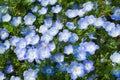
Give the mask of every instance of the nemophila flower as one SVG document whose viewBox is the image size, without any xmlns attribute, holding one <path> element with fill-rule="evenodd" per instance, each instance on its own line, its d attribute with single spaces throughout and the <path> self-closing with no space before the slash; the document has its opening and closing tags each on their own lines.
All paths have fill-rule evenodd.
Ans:
<svg viewBox="0 0 120 80">
<path fill-rule="evenodd" d="M 5 5 L 1 5 L 3 6 L 0 6 L 0 12 L 3 14 L 7 13 L 9 7 Z"/>
<path fill-rule="evenodd" d="M 43 0 L 38 0 L 36 1 L 41 2 Z"/>
<path fill-rule="evenodd" d="M 94 70 L 95 69 L 93 65 L 94 63 L 94 62 L 90 60 L 86 60 L 82 63 L 84 63 L 84 68 L 87 73 L 88 73 Z"/>
<path fill-rule="evenodd" d="M 111 0 L 105 0 L 104 3 L 106 5 L 111 5 L 112 4 Z"/>
<path fill-rule="evenodd" d="M 35 30 L 37 28 L 33 25 L 29 26 L 26 26 L 22 27 L 21 32 L 20 33 L 25 36 L 30 34 L 30 33 L 34 32 L 35 35 Z"/>
<path fill-rule="evenodd" d="M 27 44 L 25 39 L 24 38 L 20 38 L 18 42 L 16 43 L 16 47 L 21 48 L 25 48 Z"/>
<path fill-rule="evenodd" d="M 114 28 L 115 30 L 115 23 L 113 23 L 108 21 L 103 24 L 103 28 L 108 32 L 113 30 Z"/>
<path fill-rule="evenodd" d="M 33 12 L 37 12 L 39 8 L 38 6 L 35 6 L 31 8 L 32 13 Z"/>
<path fill-rule="evenodd" d="M 47 74 L 45 75 L 50 76 L 54 74 L 54 70 L 53 66 L 48 66 L 44 67 L 44 69 L 42 71 L 42 73 Z"/>
<path fill-rule="evenodd" d="M 2 18 L 2 22 L 9 22 L 11 19 L 11 15 L 7 13 L 8 14 L 3 15 Z"/>
<path fill-rule="evenodd" d="M 92 15 L 88 16 L 85 17 L 85 18 L 89 24 L 90 25 L 94 24 L 96 20 L 96 18 Z"/>
<path fill-rule="evenodd" d="M 78 14 L 77 15 L 77 10 L 68 9 L 65 13 L 66 16 L 70 18 L 75 18 Z"/>
<path fill-rule="evenodd" d="M 79 48 L 80 46 L 79 45 L 75 45 L 74 47 L 73 45 L 73 54 L 79 53 L 80 52 Z"/>
<path fill-rule="evenodd" d="M 13 17 L 11 23 L 12 25 L 16 27 L 20 25 L 22 21 L 22 17 L 18 16 L 20 17 Z"/>
<path fill-rule="evenodd" d="M 14 70 L 13 66 L 11 65 L 7 65 L 5 69 L 5 73 L 8 74 L 12 73 Z"/>
<path fill-rule="evenodd" d="M 89 25 L 88 21 L 86 19 L 82 18 L 79 20 L 78 21 L 78 25 L 79 29 L 87 29 Z"/>
<path fill-rule="evenodd" d="M 30 44 L 33 45 L 37 44 L 38 43 L 40 39 L 39 35 L 36 35 L 32 37 L 31 38 Z"/>
<path fill-rule="evenodd" d="M 64 55 L 59 53 L 56 53 L 53 58 L 53 61 L 56 62 L 60 63 L 64 61 Z"/>
<path fill-rule="evenodd" d="M 48 8 L 46 7 L 42 7 L 39 11 L 38 9 L 38 13 L 41 15 L 43 15 L 47 13 Z"/>
<path fill-rule="evenodd" d="M 74 43 L 77 41 L 78 41 L 79 38 L 77 34 L 76 33 L 72 33 L 70 39 L 69 37 L 69 42 Z"/>
<path fill-rule="evenodd" d="M 37 70 L 29 69 L 27 70 L 25 70 L 23 74 L 24 78 L 24 80 L 36 80 L 38 71 Z"/>
<path fill-rule="evenodd" d="M 110 57 L 111 61 L 115 63 L 120 63 L 120 54 L 118 52 L 114 52 Z"/>
<path fill-rule="evenodd" d="M 48 29 L 49 28 L 45 25 L 41 25 L 39 28 L 39 33 L 40 33 L 44 34 Z"/>
<path fill-rule="evenodd" d="M 65 30 L 62 31 L 64 32 L 60 32 L 59 35 L 59 41 L 61 42 L 62 41 L 67 42 L 71 36 L 71 32 L 69 32 L 69 31 L 65 29 Z"/>
<path fill-rule="evenodd" d="M 114 70 L 112 73 L 115 77 L 120 78 L 120 70 Z"/>
<path fill-rule="evenodd" d="M 38 51 L 39 57 L 41 60 L 44 60 L 51 57 L 50 49 L 48 48 L 40 47 Z"/>
<path fill-rule="evenodd" d="M 55 27 L 59 30 L 61 30 L 63 27 L 64 26 L 62 22 L 59 21 L 61 20 L 56 20 L 53 25 L 53 27 Z"/>
<path fill-rule="evenodd" d="M 74 55 L 78 61 L 81 61 L 86 60 L 87 56 L 86 52 L 80 51 L 79 53 L 75 53 Z"/>
<path fill-rule="evenodd" d="M 84 9 L 79 9 L 77 10 L 77 14 L 79 17 L 83 17 L 85 13 L 86 13 Z"/>
<path fill-rule="evenodd" d="M 90 1 L 87 2 L 83 4 L 83 9 L 88 12 L 89 11 L 91 11 L 92 10 L 94 5 L 92 5 L 94 4 Z"/>
<path fill-rule="evenodd" d="M 27 60 L 30 62 L 32 62 L 36 59 L 39 59 L 38 50 L 39 49 L 33 48 L 34 49 L 30 48 L 27 50 L 26 56 L 25 54 Z"/>
<path fill-rule="evenodd" d="M 98 28 L 102 27 L 104 23 L 104 22 L 103 18 L 99 17 L 101 18 L 96 18 L 96 21 L 94 22 L 94 26 Z"/>
<path fill-rule="evenodd" d="M 25 36 L 27 36 L 32 37 L 36 35 L 36 34 L 35 30 L 31 30 L 27 32 Z"/>
<path fill-rule="evenodd" d="M 67 28 L 71 30 L 74 30 L 76 27 L 73 22 L 67 22 L 66 25 Z"/>
<path fill-rule="evenodd" d="M 47 43 L 49 43 L 53 38 L 54 37 L 47 33 L 43 34 L 41 37 L 41 41 L 43 41 Z"/>
<path fill-rule="evenodd" d="M 49 4 L 49 0 L 41 0 L 41 5 L 45 7 Z"/>
<path fill-rule="evenodd" d="M 48 46 L 50 50 L 50 51 L 54 51 L 56 48 L 56 44 L 53 42 L 52 42 L 48 44 Z"/>
<path fill-rule="evenodd" d="M 55 5 L 57 6 L 53 6 L 52 9 L 52 13 L 59 13 L 62 9 L 63 8 L 59 5 Z"/>
<path fill-rule="evenodd" d="M 56 27 L 52 27 L 47 31 L 48 33 L 49 34 L 52 36 L 56 36 L 59 31 Z"/>
<path fill-rule="evenodd" d="M 16 76 L 11 76 L 10 80 L 21 80 L 20 77 Z"/>
<path fill-rule="evenodd" d="M 4 54 L 5 50 L 6 50 L 6 46 L 2 43 L 0 43 L 0 54 Z"/>
<path fill-rule="evenodd" d="M 15 36 L 11 36 L 13 37 L 10 39 L 10 45 L 12 46 L 16 46 L 16 43 L 21 39 Z"/>
<path fill-rule="evenodd" d="M 85 74 L 84 69 L 84 65 L 80 63 L 74 62 L 73 61 L 67 69 L 67 73 L 69 73 L 70 74 L 72 79 L 75 80 L 78 78 L 76 77 L 83 77 Z"/>
<path fill-rule="evenodd" d="M 5 46 L 7 47 L 5 48 L 6 50 L 10 48 L 10 43 L 7 39 L 4 43 Z"/>
<path fill-rule="evenodd" d="M 56 67 L 57 67 L 59 71 L 64 72 L 65 72 L 68 66 L 68 63 L 66 62 L 62 62 L 56 65 Z"/>
<path fill-rule="evenodd" d="M 44 20 L 44 25 L 46 25 L 46 27 L 50 28 L 51 27 L 53 23 L 52 18 L 47 18 L 45 19 Z"/>
<path fill-rule="evenodd" d="M 114 20 L 120 20 L 120 8 L 115 8 L 114 11 L 113 15 L 111 15 L 111 18 Z"/>
<path fill-rule="evenodd" d="M 59 0 L 49 0 L 49 4 L 52 5 L 53 5 Z"/>
<path fill-rule="evenodd" d="M 29 0 L 31 4 L 32 3 L 36 1 L 35 0 Z"/>
<path fill-rule="evenodd" d="M 1 40 L 5 40 L 9 35 L 8 31 L 6 30 L 8 29 L 3 28 L 5 29 L 1 29 L 0 32 L 0 38 Z"/>
<path fill-rule="evenodd" d="M 3 75 L 5 74 L 0 71 L 0 80 L 2 80 L 6 79 L 5 75 Z"/>
<path fill-rule="evenodd" d="M 36 16 L 31 13 L 28 13 L 28 14 L 24 16 L 24 21 L 25 25 L 33 25 L 34 21 L 35 23 L 36 17 Z"/>
<path fill-rule="evenodd" d="M 73 46 L 71 45 L 67 45 L 69 46 L 65 46 L 64 49 L 64 53 L 68 55 L 73 53 Z"/>
<path fill-rule="evenodd" d="M 120 27 L 117 27 L 108 32 L 109 35 L 113 37 L 116 37 L 120 35 Z"/>
<path fill-rule="evenodd" d="M 26 48 L 16 48 L 15 47 L 14 52 L 17 56 L 18 60 L 20 60 L 21 61 L 26 59 L 26 55 L 25 57 L 27 51 Z"/>
<path fill-rule="evenodd" d="M 93 42 L 86 42 L 84 43 L 85 51 L 88 52 L 93 55 L 94 53 L 95 55 L 95 51 L 99 49 L 99 46 L 97 45 Z"/>
</svg>

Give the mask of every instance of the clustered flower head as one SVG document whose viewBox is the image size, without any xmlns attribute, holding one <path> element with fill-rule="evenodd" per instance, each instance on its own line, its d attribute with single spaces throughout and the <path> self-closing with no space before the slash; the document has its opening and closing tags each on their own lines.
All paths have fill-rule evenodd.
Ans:
<svg viewBox="0 0 120 80">
<path fill-rule="evenodd" d="M 87 2 L 82 5 L 82 8 L 74 9 L 68 9 L 65 13 L 66 16 L 71 19 L 72 18 L 78 17 L 79 19 L 78 18 L 76 25 L 75 23 L 71 21 L 67 21 L 66 23 L 62 22 L 58 17 L 55 21 L 52 17 L 46 17 L 45 15 L 45 18 L 42 24 L 39 24 L 39 26 L 36 26 L 35 23 L 37 20 L 37 16 L 33 13 L 38 13 L 40 17 L 41 16 L 48 14 L 49 9 L 48 5 L 52 6 L 50 10 L 51 10 L 52 14 L 57 15 L 55 14 L 60 14 L 64 8 L 60 5 L 56 4 L 58 0 L 37 0 L 41 5 L 43 7 L 39 8 L 39 6 L 35 6 L 31 8 L 31 12 L 25 13 L 27 14 L 23 17 L 19 16 L 12 17 L 7 11 L 7 6 L 1 6 L 0 7 L 0 13 L 2 16 L 0 23 L 1 22 L 5 23 L 8 22 L 15 28 L 21 26 L 19 25 L 23 25 L 19 32 L 22 37 L 16 36 L 10 36 L 10 35 L 9 31 L 5 28 L 0 28 L 0 54 L 4 54 L 6 50 L 10 49 L 11 48 L 17 57 L 19 61 L 28 61 L 28 63 L 35 63 L 40 65 L 48 60 L 50 60 L 50 65 L 46 65 L 42 66 L 42 71 L 40 68 L 39 70 L 30 68 L 29 69 L 24 71 L 23 74 L 24 80 L 36 80 L 40 71 L 41 73 L 48 75 L 46 76 L 51 76 L 56 73 L 56 69 L 61 72 L 70 74 L 72 80 L 76 80 L 79 77 L 83 77 L 91 72 L 95 70 L 94 63 L 94 61 L 90 60 L 89 61 L 89 57 L 94 55 L 98 49 L 100 49 L 96 42 L 92 41 L 93 38 L 94 39 L 98 39 L 91 33 L 89 33 L 88 36 L 91 40 L 91 41 L 83 40 L 83 37 L 81 42 L 79 42 L 81 39 L 79 35 L 75 31 L 76 29 L 81 30 L 86 30 L 91 25 L 98 29 L 101 28 L 105 29 L 111 37 L 116 37 L 120 35 L 120 25 L 109 21 L 107 21 L 107 19 L 102 17 L 102 16 L 97 18 L 93 15 L 91 15 L 83 17 L 86 13 L 92 11 L 94 8 L 94 4 L 90 1 Z M 117 51 L 110 56 L 111 61 L 115 63 L 120 63 L 120 55 Z M 114 11 L 114 14 L 110 17 L 114 20 L 120 20 L 120 10 L 119 8 Z M 14 66 L 10 64 L 6 66 L 5 71 L 6 74 L 10 74 L 14 72 Z M 20 80 L 22 79 L 18 76 L 11 76 L 10 80 Z M 6 78 L 3 72 L 0 72 L 0 80 L 2 80 Z M 66 62 L 66 58 L 72 57 L 71 56 L 75 59 L 74 60 L 70 62 Z M 30 0 L 31 4 L 35 2 L 35 0 Z M 119 76 L 114 72 L 112 73 L 116 76 Z M 120 74 L 120 71 L 116 72 Z M 54 64 L 55 66 L 51 65 L 51 64 Z M 77 43 L 77 45 L 75 44 L 73 43 Z M 41 64 L 40 63 L 41 60 Z"/>
</svg>

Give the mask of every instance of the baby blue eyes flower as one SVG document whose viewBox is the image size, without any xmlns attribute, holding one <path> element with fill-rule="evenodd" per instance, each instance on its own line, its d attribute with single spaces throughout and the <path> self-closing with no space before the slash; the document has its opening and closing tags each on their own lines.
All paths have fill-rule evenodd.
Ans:
<svg viewBox="0 0 120 80">
<path fill-rule="evenodd" d="M 87 12 L 92 10 L 94 5 L 93 4 L 93 3 L 89 1 L 83 4 L 83 9 Z"/>
<path fill-rule="evenodd" d="M 38 43 L 40 39 L 39 35 L 36 35 L 32 37 L 31 36 L 31 40 L 30 44 L 33 45 L 37 44 Z"/>
<path fill-rule="evenodd" d="M 47 43 L 49 43 L 53 38 L 54 37 L 47 33 L 43 34 L 41 37 L 41 41 L 43 41 Z"/>
<path fill-rule="evenodd" d="M 24 21 L 25 25 L 33 25 L 34 21 L 35 23 L 36 17 L 36 16 L 31 13 L 29 13 L 24 17 Z"/>
<path fill-rule="evenodd" d="M 50 76 L 54 74 L 54 70 L 53 66 L 47 66 L 41 71 L 48 76 Z"/>
<path fill-rule="evenodd" d="M 96 21 L 94 22 L 94 26 L 98 28 L 101 28 L 99 27 L 103 26 L 104 22 L 103 18 L 96 18 Z"/>
<path fill-rule="evenodd" d="M 82 18 L 79 20 L 78 19 L 78 23 L 79 27 L 78 25 L 79 29 L 83 30 L 81 29 L 87 29 L 89 25 L 88 21 L 86 19 Z"/>
<path fill-rule="evenodd" d="M 5 50 L 6 50 L 6 46 L 2 43 L 0 43 L 0 54 L 4 54 Z"/>
<path fill-rule="evenodd" d="M 47 13 L 48 8 L 44 7 L 42 7 L 39 11 L 38 9 L 38 13 L 41 15 L 43 15 Z"/>
<path fill-rule="evenodd" d="M 85 18 L 89 24 L 89 25 L 93 25 L 95 23 L 96 19 L 93 15 L 89 15 L 91 16 L 86 16 Z"/>
<path fill-rule="evenodd" d="M 74 55 L 78 61 L 81 61 L 86 60 L 87 56 L 86 52 L 80 51 L 79 53 L 75 53 Z"/>
<path fill-rule="evenodd" d="M 67 45 L 69 46 L 65 46 L 64 51 L 64 53 L 68 55 L 73 53 L 73 46 L 71 45 Z"/>
<path fill-rule="evenodd" d="M 55 27 L 59 30 L 61 30 L 63 27 L 64 26 L 63 23 L 60 22 L 60 20 L 56 20 L 53 24 L 53 27 Z"/>
<path fill-rule="evenodd" d="M 10 39 L 10 45 L 12 46 L 16 46 L 16 43 L 21 39 L 15 36 L 11 36 L 13 37 Z"/>
<path fill-rule="evenodd" d="M 48 31 L 48 33 L 52 36 L 56 36 L 59 31 L 56 27 L 51 27 Z"/>
<path fill-rule="evenodd" d="M 56 44 L 53 42 L 52 42 L 48 44 L 48 46 L 50 50 L 50 51 L 54 51 L 56 48 Z"/>
<path fill-rule="evenodd" d="M 25 48 L 27 44 L 25 39 L 23 38 L 22 38 L 16 43 L 16 47 L 21 48 Z"/>
<path fill-rule="evenodd" d="M 41 25 L 39 28 L 39 33 L 40 33 L 44 34 L 48 29 L 49 28 L 45 25 Z"/>
<path fill-rule="evenodd" d="M 111 30 L 111 31 L 108 32 L 109 35 L 113 37 L 116 37 L 120 35 L 120 28 L 119 27 L 115 27 L 117 28 Z"/>
<path fill-rule="evenodd" d="M 83 77 L 85 74 L 84 69 L 84 65 L 76 62 L 72 62 L 68 68 L 67 69 L 67 73 L 69 73 L 70 74 L 72 79 L 75 80 L 78 78 L 76 77 Z"/>
<path fill-rule="evenodd" d="M 11 19 L 11 17 L 8 13 L 3 16 L 2 17 L 2 21 L 5 22 L 9 22 Z"/>
<path fill-rule="evenodd" d="M 67 30 L 63 30 L 63 32 L 60 32 L 59 35 L 59 41 L 61 42 L 62 41 L 67 42 L 71 36 L 71 32 L 70 32 Z"/>
<path fill-rule="evenodd" d="M 6 79 L 5 75 L 3 75 L 5 74 L 0 71 L 0 80 L 2 80 Z"/>
<path fill-rule="evenodd" d="M 65 14 L 67 17 L 71 18 L 75 18 L 78 14 L 77 15 L 77 10 L 74 10 L 68 9 Z"/>
<path fill-rule="evenodd" d="M 120 8 L 115 8 L 114 11 L 113 15 L 111 15 L 111 18 L 114 20 L 120 20 Z"/>
<path fill-rule="evenodd" d="M 59 71 L 64 72 L 65 72 L 68 66 L 68 63 L 67 62 L 64 62 L 57 64 L 56 68 L 57 67 Z"/>
<path fill-rule="evenodd" d="M 5 48 L 6 50 L 10 48 L 10 43 L 7 39 L 4 43 L 5 46 L 7 47 Z"/>
<path fill-rule="evenodd" d="M 36 80 L 38 71 L 37 70 L 29 69 L 25 71 L 24 70 L 23 77 L 24 75 L 24 80 Z"/>
<path fill-rule="evenodd" d="M 8 31 L 6 30 L 8 29 L 3 28 L 5 29 L 0 29 L 0 38 L 1 40 L 5 40 L 9 35 Z"/>
<path fill-rule="evenodd" d="M 77 9 L 77 14 L 79 17 L 83 17 L 85 13 L 84 9 L 79 9 L 78 11 Z"/>
<path fill-rule="evenodd" d="M 79 38 L 77 34 L 76 33 L 72 33 L 70 39 L 69 37 L 69 42 L 74 43 L 77 41 L 78 41 Z"/>
<path fill-rule="evenodd" d="M 94 68 L 93 63 L 94 65 L 93 61 L 89 60 L 86 60 L 82 63 L 84 63 L 84 67 L 87 73 L 88 73 L 94 70 Z"/>
<path fill-rule="evenodd" d="M 13 72 L 14 70 L 12 65 L 7 65 L 5 71 L 6 74 L 9 74 Z"/>
<path fill-rule="evenodd" d="M 114 52 L 110 57 L 111 61 L 114 63 L 120 63 L 120 53 L 118 52 Z"/>
<path fill-rule="evenodd" d="M 10 80 L 21 80 L 20 77 L 16 76 L 11 76 Z"/>
<path fill-rule="evenodd" d="M 63 8 L 59 5 L 54 6 L 52 8 L 52 12 L 55 13 L 59 13 L 62 9 Z"/>
<path fill-rule="evenodd" d="M 49 0 L 49 4 L 52 5 L 53 5 L 59 0 Z"/>
<path fill-rule="evenodd" d="M 4 14 L 7 13 L 9 7 L 4 5 L 2 6 L 0 6 L 0 12 Z"/>
<path fill-rule="evenodd" d="M 12 25 L 16 27 L 20 25 L 22 21 L 22 17 L 18 16 L 20 17 L 13 17 L 12 21 L 11 22 Z"/>
<path fill-rule="evenodd" d="M 112 75 L 116 76 L 114 77 L 120 78 L 120 70 L 116 70 L 112 72 Z M 119 79 L 118 78 L 118 80 L 119 80 Z"/>
<path fill-rule="evenodd" d="M 35 7 L 31 8 L 31 10 L 33 13 L 38 11 L 39 7 L 37 6 L 33 6 Z"/>
<path fill-rule="evenodd" d="M 76 27 L 73 22 L 67 22 L 66 25 L 67 28 L 71 30 L 74 30 Z"/>
<path fill-rule="evenodd" d="M 44 19 L 44 25 L 46 25 L 49 29 L 53 24 L 52 18 L 48 18 Z"/>
<path fill-rule="evenodd" d="M 49 0 L 41 0 L 41 5 L 45 7 L 49 4 Z"/>
<path fill-rule="evenodd" d="M 60 63 L 64 61 L 64 55 L 62 54 L 58 53 L 54 55 L 53 60 L 55 62 L 56 62 Z"/>
</svg>

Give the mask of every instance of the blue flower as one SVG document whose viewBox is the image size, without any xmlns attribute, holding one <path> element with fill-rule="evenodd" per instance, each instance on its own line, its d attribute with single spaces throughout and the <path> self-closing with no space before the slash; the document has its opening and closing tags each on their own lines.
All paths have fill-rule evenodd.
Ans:
<svg viewBox="0 0 120 80">
<path fill-rule="evenodd" d="M 119 59 L 120 55 L 118 52 L 114 52 L 110 57 L 110 58 L 113 63 L 120 63 L 120 57 Z"/>
<path fill-rule="evenodd" d="M 86 16 L 85 18 L 89 24 L 89 25 L 93 25 L 95 23 L 96 19 L 93 15 L 89 15 L 91 16 Z"/>
<path fill-rule="evenodd" d="M 78 15 L 77 10 L 68 9 L 65 14 L 66 16 L 70 18 L 74 18 Z"/>
<path fill-rule="evenodd" d="M 112 73 L 115 77 L 120 78 L 120 70 L 116 70 L 112 72 Z"/>
<path fill-rule="evenodd" d="M 5 29 L 0 29 L 0 39 L 5 40 L 9 35 L 8 31 L 6 30 L 8 29 L 3 28 Z"/>
<path fill-rule="evenodd" d="M 34 21 L 35 23 L 36 17 L 36 16 L 31 13 L 29 13 L 24 17 L 24 21 L 25 25 L 33 25 Z"/>
<path fill-rule="evenodd" d="M 64 61 L 64 55 L 62 54 L 58 53 L 54 55 L 53 60 L 55 62 L 56 62 L 60 63 Z"/>
<path fill-rule="evenodd" d="M 9 7 L 5 5 L 1 5 L 3 6 L 0 6 L 0 12 L 4 14 L 7 13 Z"/>
<path fill-rule="evenodd" d="M 71 45 L 67 45 L 69 46 L 65 46 L 64 49 L 64 53 L 68 55 L 73 53 L 73 46 Z"/>
<path fill-rule="evenodd" d="M 61 42 L 62 41 L 67 42 L 71 36 L 71 32 L 69 32 L 69 31 L 65 29 L 65 30 L 62 31 L 64 32 L 60 32 L 59 35 L 59 41 Z"/>
<path fill-rule="evenodd" d="M 54 51 L 56 48 L 56 44 L 53 42 L 52 42 L 48 44 L 48 46 L 50 50 L 50 51 Z"/>
<path fill-rule="evenodd" d="M 72 79 L 75 80 L 78 78 L 76 77 L 83 77 L 85 74 L 84 69 L 84 65 L 80 63 L 74 62 L 73 61 L 67 69 L 67 73 L 69 73 L 70 74 Z"/>
<path fill-rule="evenodd" d="M 41 0 L 41 5 L 45 7 L 49 4 L 49 0 Z"/>
<path fill-rule="evenodd" d="M 101 18 L 96 18 L 96 21 L 94 22 L 94 26 L 98 28 L 102 27 L 104 24 L 105 20 L 104 19 L 100 17 Z"/>
<path fill-rule="evenodd" d="M 59 0 L 49 0 L 49 4 L 52 5 L 53 5 Z"/>
<path fill-rule="evenodd" d="M 56 27 L 52 27 L 47 31 L 48 33 L 49 34 L 52 36 L 56 36 L 59 31 Z"/>
<path fill-rule="evenodd" d="M 37 59 L 39 59 L 38 50 L 39 49 L 33 48 L 34 49 L 30 48 L 27 50 L 26 56 L 25 54 L 27 60 L 30 62 L 32 62 Z"/>
<path fill-rule="evenodd" d="M 41 71 L 48 76 L 50 76 L 54 74 L 54 70 L 53 66 L 48 66 L 44 67 L 45 68 Z"/>
<path fill-rule="evenodd" d="M 46 25 L 45 25 L 41 25 L 39 28 L 39 33 L 45 34 L 43 33 L 47 32 L 48 28 Z"/>
<path fill-rule="evenodd" d="M 47 18 L 45 19 L 44 20 L 44 25 L 46 25 L 46 27 L 50 28 L 51 27 L 53 23 L 52 18 Z"/>
<path fill-rule="evenodd" d="M 16 76 L 11 76 L 10 80 L 21 80 L 20 77 Z"/>
<path fill-rule="evenodd" d="M 44 7 L 42 7 L 39 11 L 38 9 L 38 13 L 41 15 L 43 15 L 47 13 L 48 8 Z"/>
<path fill-rule="evenodd" d="M 32 37 L 31 38 L 30 44 L 32 45 L 36 45 L 35 44 L 39 43 L 40 38 L 39 35 L 36 35 Z"/>
<path fill-rule="evenodd" d="M 32 13 L 33 12 L 37 12 L 39 8 L 38 6 L 35 6 L 31 8 Z"/>
<path fill-rule="evenodd" d="M 87 2 L 83 4 L 83 9 L 87 12 L 92 10 L 94 5 L 92 5 L 94 4 L 90 1 Z"/>
<path fill-rule="evenodd" d="M 2 43 L 0 43 L 0 54 L 4 54 L 5 50 L 6 50 L 6 46 Z"/>
<path fill-rule="evenodd" d="M 7 39 L 4 43 L 5 46 L 7 47 L 5 48 L 6 50 L 10 48 L 10 43 Z"/>
<path fill-rule="evenodd" d="M 112 37 L 116 37 L 120 35 L 120 25 L 118 25 L 110 31 L 107 33 Z"/>
<path fill-rule="evenodd" d="M 67 22 L 66 25 L 67 28 L 71 30 L 74 30 L 76 27 L 73 22 Z"/>
<path fill-rule="evenodd" d="M 25 48 L 27 44 L 25 39 L 24 38 L 20 38 L 18 42 L 16 43 L 16 47 L 21 48 Z"/>
<path fill-rule="evenodd" d="M 21 61 L 26 59 L 26 57 L 25 56 L 27 51 L 26 48 L 21 48 L 23 49 L 17 48 L 14 49 L 14 54 L 15 52 L 18 58 L 18 60 L 20 60 Z"/>
<path fill-rule="evenodd" d="M 59 5 L 54 6 L 52 8 L 52 12 L 55 13 L 59 13 L 62 9 L 63 8 Z"/>
<path fill-rule="evenodd" d="M 59 71 L 64 72 L 65 72 L 68 66 L 68 63 L 67 62 L 64 62 L 57 64 L 56 68 L 57 67 Z"/>
<path fill-rule="evenodd" d="M 53 41 L 53 36 L 49 35 L 51 34 L 46 33 L 41 36 L 41 41 L 45 41 L 43 42 L 49 43 L 52 39 Z"/>
<path fill-rule="evenodd" d="M 85 13 L 85 10 L 83 9 L 79 9 L 77 10 L 77 14 L 79 17 L 83 17 Z"/>
<path fill-rule="evenodd" d="M 120 8 L 115 8 L 114 11 L 113 15 L 111 15 L 111 18 L 114 20 L 120 20 Z"/>
<path fill-rule="evenodd" d="M 44 60 L 51 57 L 50 49 L 48 48 L 40 47 L 38 51 L 39 51 L 39 58 L 42 60 Z"/>
<path fill-rule="evenodd" d="M 12 25 L 16 27 L 20 25 L 22 21 L 22 17 L 18 16 L 20 17 L 13 17 L 12 21 L 11 22 Z"/>
<path fill-rule="evenodd" d="M 24 70 L 23 77 L 24 75 L 24 80 L 36 80 L 38 71 L 37 70 L 29 69 L 25 71 Z"/>
<path fill-rule="evenodd" d="M 11 36 L 13 37 L 10 39 L 10 45 L 12 46 L 16 46 L 17 42 L 21 39 L 15 36 Z"/>
<path fill-rule="evenodd" d="M 5 69 L 5 73 L 8 74 L 12 73 L 14 70 L 13 66 L 11 65 L 7 65 Z"/>
<path fill-rule="evenodd" d="M 63 23 L 60 22 L 60 20 L 56 20 L 56 22 L 54 22 L 53 27 L 55 27 L 59 30 L 61 30 L 63 27 L 64 26 Z"/>
<path fill-rule="evenodd" d="M 75 53 L 74 56 L 78 59 L 76 60 L 81 61 L 86 60 L 87 56 L 86 52 L 80 51 L 79 53 Z"/>
<path fill-rule="evenodd" d="M 78 23 L 79 27 L 78 25 L 79 29 L 83 30 L 81 29 L 87 29 L 89 25 L 88 21 L 84 18 L 82 18 L 78 20 Z"/>
<path fill-rule="evenodd" d="M 11 19 L 11 17 L 8 13 L 3 16 L 2 17 L 2 21 L 5 22 L 9 22 Z"/>
<path fill-rule="evenodd" d="M 86 72 L 88 73 L 94 70 L 96 68 L 93 66 L 94 62 L 90 60 L 86 60 L 82 63 L 84 63 L 84 67 Z"/>
<path fill-rule="evenodd" d="M 0 71 L 0 80 L 2 80 L 6 79 L 5 75 L 3 75 L 5 74 Z"/>
<path fill-rule="evenodd" d="M 72 33 L 70 39 L 69 37 L 69 42 L 74 43 L 77 41 L 78 41 L 79 38 L 77 34 L 76 33 Z"/>
</svg>

